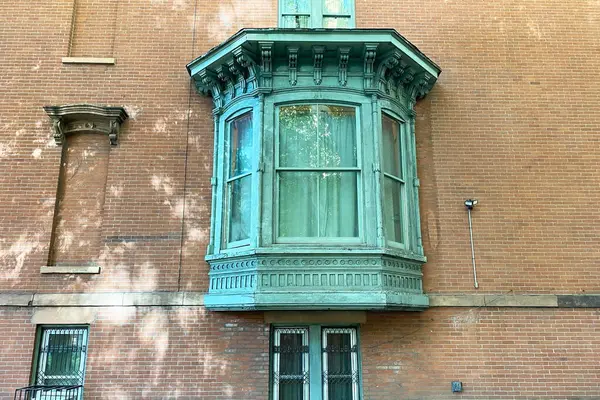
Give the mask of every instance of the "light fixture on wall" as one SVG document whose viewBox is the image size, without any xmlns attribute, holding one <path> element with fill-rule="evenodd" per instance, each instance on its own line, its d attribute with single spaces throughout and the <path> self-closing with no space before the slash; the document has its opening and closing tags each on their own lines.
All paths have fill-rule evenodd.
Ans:
<svg viewBox="0 0 600 400">
<path fill-rule="evenodd" d="M 474 244 L 473 238 L 472 221 L 471 212 L 476 205 L 478 204 L 478 200 L 474 199 L 467 199 L 464 203 L 467 209 L 468 213 L 469 230 L 470 236 L 471 250 L 473 270 L 474 282 L 474 286 L 477 290 L 479 286 L 477 278 L 476 263 L 475 259 Z"/>
</svg>

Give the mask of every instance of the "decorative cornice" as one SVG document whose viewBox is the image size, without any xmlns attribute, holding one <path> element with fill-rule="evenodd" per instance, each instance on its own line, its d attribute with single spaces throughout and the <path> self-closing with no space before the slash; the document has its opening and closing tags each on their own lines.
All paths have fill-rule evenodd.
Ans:
<svg viewBox="0 0 600 400">
<path fill-rule="evenodd" d="M 188 69 L 195 82 L 199 92 L 212 96 L 216 109 L 222 109 L 242 94 L 270 93 L 274 90 L 281 91 L 291 88 L 306 90 L 348 90 L 359 91 L 367 95 L 374 94 L 395 101 L 402 107 L 408 107 L 413 99 L 419 99 L 429 91 L 440 73 L 440 69 L 394 30 L 361 29 L 343 30 L 309 30 L 261 29 L 255 30 L 244 30 L 189 64 Z M 412 82 L 417 76 L 421 77 L 417 84 Z"/>
<path fill-rule="evenodd" d="M 77 104 L 73 105 L 51 106 L 43 106 L 44 109 L 52 121 L 54 139 L 57 145 L 62 145 L 66 136 L 72 134 L 82 132 L 92 132 L 103 133 L 108 135 L 111 146 L 116 146 L 118 143 L 120 128 L 123 122 L 128 118 L 128 114 L 123 107 L 112 107 L 84 104 Z"/>
</svg>

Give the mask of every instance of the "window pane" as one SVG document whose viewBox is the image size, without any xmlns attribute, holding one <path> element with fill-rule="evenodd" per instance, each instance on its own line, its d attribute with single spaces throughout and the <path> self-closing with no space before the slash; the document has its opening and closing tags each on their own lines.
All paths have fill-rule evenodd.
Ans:
<svg viewBox="0 0 600 400">
<path fill-rule="evenodd" d="M 351 400 L 356 398 L 358 394 L 358 365 L 356 341 L 355 340 L 356 331 L 351 328 L 327 328 L 323 330 L 324 334 L 323 381 L 325 385 L 324 392 L 324 397 L 328 400 Z"/>
<path fill-rule="evenodd" d="M 279 236 L 284 237 L 358 237 L 357 197 L 357 172 L 280 172 L 279 177 Z"/>
<path fill-rule="evenodd" d="M 230 178 L 251 171 L 252 159 L 252 121 L 251 114 L 246 114 L 234 120 L 231 124 L 231 128 L 230 174 Z"/>
<path fill-rule="evenodd" d="M 281 5 L 282 3 L 282 14 L 310 14 L 310 0 L 282 0 Z"/>
<path fill-rule="evenodd" d="M 282 28 L 310 28 L 310 16 L 306 15 L 286 15 L 282 17 Z"/>
<path fill-rule="evenodd" d="M 323 13 L 326 14 L 351 14 L 352 10 L 351 0 L 324 0 L 324 4 Z"/>
<path fill-rule="evenodd" d="M 229 183 L 230 214 L 229 219 L 229 242 L 233 242 L 249 238 L 251 215 L 251 176 L 250 175 L 237 179 Z"/>
<path fill-rule="evenodd" d="M 323 27 L 326 28 L 350 28 L 350 18 L 348 17 L 324 17 L 323 20 Z"/>
<path fill-rule="evenodd" d="M 281 167 L 321 168 L 326 167 L 356 167 L 357 161 L 356 126 L 355 109 L 350 107 L 318 105 L 300 105 L 294 106 L 280 107 L 280 127 L 279 162 Z"/>
<path fill-rule="evenodd" d="M 280 361 L 279 384 L 279 398 L 282 400 L 301 400 L 303 395 L 304 374 L 303 365 L 303 334 L 281 334 L 280 339 Z"/>
<path fill-rule="evenodd" d="M 283 167 L 318 167 L 318 155 L 317 106 L 303 105 L 298 105 L 294 106 L 280 107 L 279 124 L 279 136 L 280 140 L 279 145 L 279 164 Z"/>
<path fill-rule="evenodd" d="M 402 231 L 402 219 L 401 196 L 401 189 L 402 183 L 388 177 L 384 177 L 384 219 L 385 235 L 388 240 L 390 240 L 401 243 L 403 242 Z"/>
<path fill-rule="evenodd" d="M 355 120 L 355 109 L 348 107 L 319 105 L 318 125 L 319 155 L 319 167 L 353 167 L 357 165 L 356 133 Z"/>
<path fill-rule="evenodd" d="M 383 172 L 402 178 L 402 161 L 401 157 L 400 126 L 398 122 L 384 115 L 383 114 L 382 123 L 382 134 L 383 142 L 382 144 Z"/>
</svg>

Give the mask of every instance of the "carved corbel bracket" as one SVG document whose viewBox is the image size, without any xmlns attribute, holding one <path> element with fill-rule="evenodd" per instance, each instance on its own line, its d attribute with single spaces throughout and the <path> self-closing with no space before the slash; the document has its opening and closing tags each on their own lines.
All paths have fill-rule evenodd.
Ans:
<svg viewBox="0 0 600 400">
<path fill-rule="evenodd" d="M 230 71 L 228 65 L 221 65 L 216 68 L 216 73 L 219 80 L 225 84 L 225 86 L 230 93 L 232 98 L 235 97 L 235 79 L 234 75 Z"/>
<path fill-rule="evenodd" d="M 198 75 L 200 83 L 208 90 L 211 92 L 213 99 L 214 105 L 216 109 L 221 108 L 223 100 L 222 97 L 222 89 L 217 74 L 211 71 L 204 69 L 199 72 Z"/>
<path fill-rule="evenodd" d="M 434 84 L 435 80 L 431 74 L 424 72 L 416 76 L 415 76 L 411 83 L 408 87 L 408 92 L 411 104 L 411 108 L 415 106 L 416 101 L 426 95 Z"/>
<path fill-rule="evenodd" d="M 271 89 L 273 85 L 272 78 L 272 65 L 273 61 L 272 56 L 273 46 L 273 42 L 259 42 L 260 53 L 261 59 L 261 73 L 262 79 L 261 86 L 267 88 Z"/>
<path fill-rule="evenodd" d="M 236 83 L 235 82 L 239 82 L 240 90 L 241 93 L 244 93 L 246 89 L 246 80 L 244 74 L 244 69 L 234 58 L 230 59 L 227 64 L 230 72 L 234 78 L 234 91 L 235 93 L 235 87 Z"/>
<path fill-rule="evenodd" d="M 399 65 L 402 57 L 402 53 L 398 50 L 395 50 L 390 53 L 385 55 L 379 65 L 377 71 L 378 88 L 384 92 L 389 93 L 388 81 L 391 77 L 396 66 Z"/>
<path fill-rule="evenodd" d="M 288 47 L 289 73 L 289 81 L 291 86 L 295 86 L 297 83 L 297 67 L 298 55 L 299 47 Z"/>
<path fill-rule="evenodd" d="M 251 91 L 258 85 L 257 78 L 258 80 L 257 64 L 254 57 L 251 53 L 240 46 L 234 49 L 232 53 L 233 53 L 236 63 L 243 69 L 247 69 L 247 75 L 245 76 L 242 70 L 242 76 L 244 79 L 244 91 Z"/>
<path fill-rule="evenodd" d="M 341 47 L 338 49 L 339 67 L 339 83 L 342 87 L 347 85 L 348 74 L 347 73 L 350 51 L 352 49 L 349 47 Z"/>
<path fill-rule="evenodd" d="M 111 107 L 83 104 L 77 105 L 49 106 L 44 106 L 44 109 L 52 121 L 53 132 L 53 136 L 57 145 L 62 145 L 66 137 L 71 134 L 82 132 L 91 132 L 102 133 L 108 135 L 111 146 L 116 146 L 118 143 L 120 127 L 129 116 L 123 107 Z"/>
<path fill-rule="evenodd" d="M 313 46 L 314 71 L 314 83 L 319 86 L 322 82 L 322 73 L 323 61 L 325 50 L 325 46 Z"/>
<path fill-rule="evenodd" d="M 374 65 L 376 58 L 378 44 L 374 43 L 367 43 L 364 47 L 364 85 L 365 89 L 373 89 L 374 77 Z"/>
</svg>

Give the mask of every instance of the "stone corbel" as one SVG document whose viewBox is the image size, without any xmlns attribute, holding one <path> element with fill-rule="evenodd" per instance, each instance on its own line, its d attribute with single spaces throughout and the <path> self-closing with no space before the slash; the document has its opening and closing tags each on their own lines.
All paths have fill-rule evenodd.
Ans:
<svg viewBox="0 0 600 400">
<path fill-rule="evenodd" d="M 289 81 L 291 86 L 295 86 L 297 83 L 297 67 L 298 55 L 299 47 L 288 47 L 289 72 Z"/>
<path fill-rule="evenodd" d="M 374 77 L 374 65 L 376 57 L 378 44 L 374 43 L 366 43 L 364 49 L 364 86 L 366 90 L 373 89 Z"/>
<path fill-rule="evenodd" d="M 325 46 L 313 46 L 314 71 L 314 83 L 319 86 L 322 82 L 322 71 L 323 59 L 325 50 Z"/>
<path fill-rule="evenodd" d="M 44 106 L 44 109 L 52 121 L 53 136 L 57 145 L 62 145 L 66 137 L 71 134 L 86 132 L 102 133 L 108 135 L 111 146 L 118 145 L 120 127 L 124 121 L 129 117 L 123 107 L 111 107 L 83 104 L 77 105 L 51 106 Z"/>
</svg>

